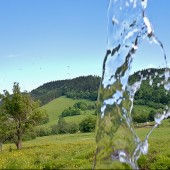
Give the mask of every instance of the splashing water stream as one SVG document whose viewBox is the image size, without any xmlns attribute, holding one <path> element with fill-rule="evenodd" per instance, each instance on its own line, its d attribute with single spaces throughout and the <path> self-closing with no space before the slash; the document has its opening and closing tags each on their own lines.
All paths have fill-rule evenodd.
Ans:
<svg viewBox="0 0 170 170">
<path fill-rule="evenodd" d="M 145 10 L 147 6 L 147 0 L 110 0 L 108 11 L 108 40 L 106 56 L 105 56 L 103 64 L 103 73 L 98 98 L 98 106 L 97 110 L 98 112 L 97 129 L 96 140 L 97 146 L 94 165 L 94 169 L 120 169 L 129 167 L 133 169 L 138 169 L 137 161 L 141 154 L 147 154 L 148 150 L 148 138 L 152 131 L 160 124 L 162 120 L 170 115 L 170 111 L 167 105 L 162 114 L 158 112 L 155 116 L 155 125 L 146 137 L 144 141 L 141 141 L 135 132 L 134 129 L 131 116 L 131 112 L 133 108 L 134 95 L 140 87 L 143 80 L 149 79 L 150 87 L 157 76 L 162 78 L 161 82 L 157 82 L 159 87 L 163 83 L 165 90 L 169 91 L 170 89 L 169 76 L 170 78 L 170 72 L 167 66 L 166 54 L 165 54 L 162 43 L 158 40 L 153 31 L 153 29 L 149 20 L 145 14 Z M 131 84 L 128 82 L 133 59 L 138 48 L 143 39 L 147 39 L 150 43 L 158 44 L 163 52 L 165 63 L 164 73 L 160 75 L 157 73 L 151 74 L 149 70 L 147 75 L 139 74 L 140 79 L 138 81 Z"/>
</svg>

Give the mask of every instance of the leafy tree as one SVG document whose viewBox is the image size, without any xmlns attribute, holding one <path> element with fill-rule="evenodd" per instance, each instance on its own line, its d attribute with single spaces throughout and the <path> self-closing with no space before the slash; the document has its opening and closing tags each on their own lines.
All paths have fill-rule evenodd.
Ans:
<svg viewBox="0 0 170 170">
<path fill-rule="evenodd" d="M 42 127 L 38 127 L 37 126 L 36 131 L 37 136 L 42 137 L 43 136 L 47 136 L 51 135 L 51 128 L 44 126 L 40 126 Z"/>
<path fill-rule="evenodd" d="M 42 115 L 40 120 L 38 121 L 38 125 L 40 125 L 45 124 L 49 122 L 49 116 L 46 111 L 47 110 L 41 110 Z"/>
<path fill-rule="evenodd" d="M 58 125 L 58 132 L 59 134 L 63 134 L 67 133 L 68 128 L 67 130 L 67 124 L 64 118 L 60 116 L 58 122 L 57 127 Z"/>
<path fill-rule="evenodd" d="M 83 111 L 87 110 L 87 104 L 84 102 L 81 101 L 76 103 L 75 102 L 74 107 L 82 110 Z"/>
<path fill-rule="evenodd" d="M 79 129 L 77 124 L 75 123 L 69 123 L 67 124 L 68 132 L 68 133 L 73 134 L 77 132 L 78 130 Z"/>
<path fill-rule="evenodd" d="M 22 148 L 22 142 L 23 136 L 24 134 L 29 132 L 31 128 L 35 126 L 38 121 L 40 120 L 43 115 L 39 109 L 39 102 L 35 102 L 31 99 L 30 95 L 25 92 L 26 93 L 21 93 L 20 88 L 18 83 L 14 83 L 13 88 L 13 93 L 11 96 L 8 91 L 4 90 L 4 94 L 1 94 L 1 107 L 0 118 L 6 119 L 5 120 L 9 123 L 4 123 L 2 126 L 2 130 L 7 129 L 8 134 L 14 142 L 18 150 Z"/>
<path fill-rule="evenodd" d="M 59 128 L 57 124 L 55 124 L 51 126 L 51 134 L 54 135 L 58 134 L 59 130 Z"/>
<path fill-rule="evenodd" d="M 86 118 L 82 120 L 80 124 L 79 125 L 79 130 L 82 132 L 91 132 L 95 130 L 96 120 L 93 118 L 89 116 L 89 117 Z"/>
<path fill-rule="evenodd" d="M 148 120 L 150 121 L 154 121 L 154 117 L 156 113 L 156 111 L 152 110 L 151 110 L 149 114 Z"/>
<path fill-rule="evenodd" d="M 81 113 L 80 109 L 73 107 L 69 107 L 69 108 L 64 110 L 61 114 L 62 117 L 71 116 L 80 115 Z"/>
<path fill-rule="evenodd" d="M 0 117 L 0 123 L 1 121 L 0 126 L 0 150 L 2 150 L 2 145 L 5 141 L 9 139 L 10 133 L 12 129 L 12 127 L 8 126 L 5 125 L 11 125 L 11 121 L 6 118 L 2 113 Z"/>
</svg>

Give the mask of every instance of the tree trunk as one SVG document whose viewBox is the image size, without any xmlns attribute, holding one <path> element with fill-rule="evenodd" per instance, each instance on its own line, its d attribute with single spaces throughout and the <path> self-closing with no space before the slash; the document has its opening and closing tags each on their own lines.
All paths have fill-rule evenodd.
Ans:
<svg viewBox="0 0 170 170">
<path fill-rule="evenodd" d="M 2 151 L 2 142 L 0 142 L 0 151 Z"/>
<path fill-rule="evenodd" d="M 18 140 L 16 144 L 16 146 L 18 150 L 22 148 L 22 140 Z"/>
</svg>

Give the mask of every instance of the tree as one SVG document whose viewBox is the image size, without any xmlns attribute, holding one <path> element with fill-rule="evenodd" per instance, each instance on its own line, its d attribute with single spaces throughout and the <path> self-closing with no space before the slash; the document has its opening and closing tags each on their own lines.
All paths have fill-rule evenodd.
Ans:
<svg viewBox="0 0 170 170">
<path fill-rule="evenodd" d="M 11 123 L 11 121 L 6 118 L 3 114 L 1 114 L 0 121 L 0 149 L 2 152 L 2 145 L 8 138 L 9 140 L 10 133 L 12 129 L 13 128 L 5 125 L 10 125 Z"/>
<path fill-rule="evenodd" d="M 18 83 L 14 83 L 13 88 L 13 93 L 11 96 L 8 91 L 4 90 L 4 94 L 0 94 L 1 100 L 1 107 L 0 118 L 6 119 L 5 120 L 9 123 L 3 124 L 2 129 L 7 129 L 8 133 L 10 137 L 14 142 L 18 150 L 22 148 L 22 139 L 24 134 L 29 132 L 36 124 L 43 116 L 42 112 L 39 109 L 40 102 L 34 102 L 31 98 L 29 94 L 25 92 L 21 94 L 20 88 Z"/>
<path fill-rule="evenodd" d="M 68 129 L 67 124 L 65 120 L 62 116 L 60 116 L 58 122 L 57 127 L 58 125 L 58 133 L 60 134 L 64 134 L 68 132 Z"/>
<path fill-rule="evenodd" d="M 69 123 L 67 124 L 68 132 L 68 133 L 73 134 L 77 132 L 78 130 L 78 125 L 75 123 Z"/>
<path fill-rule="evenodd" d="M 96 120 L 93 118 L 89 116 L 89 117 L 86 118 L 82 120 L 80 124 L 79 123 L 79 128 L 81 132 L 91 132 L 95 130 Z"/>
</svg>

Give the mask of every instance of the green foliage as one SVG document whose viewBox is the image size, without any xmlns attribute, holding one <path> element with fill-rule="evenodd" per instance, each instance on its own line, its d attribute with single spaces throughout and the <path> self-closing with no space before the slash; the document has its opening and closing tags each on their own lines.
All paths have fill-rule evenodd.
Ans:
<svg viewBox="0 0 170 170">
<path fill-rule="evenodd" d="M 94 102 L 89 100 L 83 99 L 74 99 L 74 100 L 70 98 L 67 98 L 63 96 L 61 97 L 60 97 L 56 99 L 41 107 L 41 110 L 46 110 L 46 112 L 49 116 L 49 121 L 46 125 L 46 126 L 50 126 L 56 124 L 56 121 L 57 123 L 59 117 L 64 110 L 70 108 L 68 107 L 73 107 L 74 104 L 81 101 L 87 103 L 87 105 L 93 105 Z M 79 115 L 77 117 L 76 115 L 76 119 L 80 116 L 80 117 L 84 115 Z M 92 113 L 88 111 L 87 111 L 87 113 Z M 65 118 L 67 118 L 66 116 Z M 73 119 L 75 120 L 75 118 Z"/>
<path fill-rule="evenodd" d="M 133 122 L 139 123 L 150 122 L 154 121 L 154 116 L 157 112 L 161 113 L 163 111 L 159 109 L 154 109 L 154 108 L 142 105 L 135 105 L 132 111 L 132 114 L 131 112 Z"/>
<path fill-rule="evenodd" d="M 68 98 L 77 99 L 89 99 L 94 101 L 97 99 L 97 95 L 100 81 L 100 77 L 94 76 L 83 76 L 69 80 L 67 80 L 53 81 L 45 84 L 32 91 L 31 90 L 31 95 L 34 99 L 39 100 L 41 101 L 42 105 L 43 105 L 49 102 L 58 97 L 66 95 Z"/>
<path fill-rule="evenodd" d="M 41 110 L 41 118 L 37 123 L 37 125 L 40 125 L 45 124 L 49 122 L 49 115 L 48 115 L 46 110 Z"/>
<path fill-rule="evenodd" d="M 62 117 L 71 116 L 80 115 L 81 113 L 80 109 L 73 107 L 69 107 L 69 108 L 64 110 L 61 114 Z"/>
<path fill-rule="evenodd" d="M 68 133 L 72 134 L 76 133 L 79 129 L 79 126 L 75 123 L 67 123 L 67 125 Z"/>
<path fill-rule="evenodd" d="M 88 105 L 86 102 L 80 101 L 76 103 L 72 106 L 74 107 L 70 107 L 64 110 L 61 114 L 62 117 L 73 116 L 77 115 L 81 115 L 81 111 L 84 111 L 86 113 L 87 110 L 93 110 L 97 107 L 95 105 L 91 104 Z"/>
<path fill-rule="evenodd" d="M 95 130 L 96 121 L 97 120 L 90 116 L 82 120 L 80 124 L 79 123 L 79 128 L 81 132 L 91 132 Z"/>
<path fill-rule="evenodd" d="M 78 108 L 76 109 L 81 109 L 83 111 L 87 110 L 87 104 L 84 102 L 80 101 L 80 102 L 75 103 L 73 107 Z"/>
<path fill-rule="evenodd" d="M 68 130 L 67 125 L 67 124 L 64 118 L 60 116 L 58 122 L 57 126 L 58 124 L 58 132 L 59 134 L 63 134 L 67 133 Z"/>
<path fill-rule="evenodd" d="M 44 126 L 39 126 L 41 127 L 36 127 L 36 134 L 38 137 L 47 136 L 51 135 L 51 128 Z"/>
<path fill-rule="evenodd" d="M 0 153 L 0 158 L 1 162 L 0 165 L 0 169 L 46 169 L 44 168 L 51 169 L 92 169 L 94 158 L 96 146 L 95 141 L 95 133 L 78 133 L 74 134 L 54 135 L 52 136 L 38 137 L 34 140 L 23 142 L 23 149 L 19 151 L 15 149 L 13 144 L 5 144 L 3 147 L 3 152 Z M 170 137 L 169 132 L 170 124 L 168 120 L 164 120 L 162 125 L 154 130 L 151 135 L 149 139 L 149 151 L 147 155 L 143 155 L 140 157 L 138 162 L 140 169 L 170 169 L 169 162 L 170 164 L 169 143 Z M 141 139 L 144 139 L 148 133 L 150 129 L 148 128 L 140 128 L 136 129 L 136 133 L 138 134 Z M 12 146 L 12 152 L 9 152 L 9 147 Z"/>
<path fill-rule="evenodd" d="M 0 131 L 7 129 L 8 138 L 10 138 L 13 140 L 19 150 L 22 146 L 22 143 L 23 135 L 29 132 L 32 127 L 36 125 L 36 123 L 40 121 L 43 115 L 39 109 L 39 102 L 34 102 L 31 98 L 29 94 L 20 92 L 20 88 L 18 83 L 14 83 L 13 88 L 13 93 L 11 96 L 8 91 L 4 91 L 4 94 L 1 95 L 1 106 L 0 119 L 4 119 L 5 121 L 2 126 L 1 128 L 4 128 Z"/>
<path fill-rule="evenodd" d="M 148 121 L 154 121 L 154 117 L 156 113 L 156 111 L 152 110 L 151 110 L 148 117 Z"/>
<path fill-rule="evenodd" d="M 31 128 L 33 129 L 30 129 L 30 131 L 24 134 L 23 137 L 23 141 L 26 141 L 36 139 L 37 135 L 36 129 L 35 128 Z"/>
<path fill-rule="evenodd" d="M 59 128 L 57 124 L 55 124 L 51 126 L 51 134 L 54 135 L 58 134 L 59 130 Z"/>
<path fill-rule="evenodd" d="M 170 91 L 167 92 L 162 84 L 163 80 L 164 82 L 164 77 L 160 78 L 159 75 L 163 74 L 165 70 L 166 69 L 148 69 L 140 71 L 139 71 L 130 76 L 129 81 L 130 84 L 132 84 L 135 82 L 140 80 L 140 78 L 139 74 L 143 75 L 145 77 L 150 77 L 154 80 L 153 81 L 152 87 L 149 83 L 149 78 L 146 78 L 148 79 L 142 81 L 142 84 L 139 90 L 136 92 L 135 97 L 134 104 L 139 105 L 146 105 L 150 107 L 152 107 L 156 109 L 163 108 L 165 108 L 165 105 L 170 105 Z"/>
</svg>

